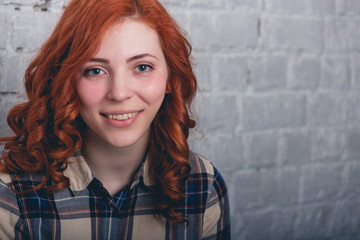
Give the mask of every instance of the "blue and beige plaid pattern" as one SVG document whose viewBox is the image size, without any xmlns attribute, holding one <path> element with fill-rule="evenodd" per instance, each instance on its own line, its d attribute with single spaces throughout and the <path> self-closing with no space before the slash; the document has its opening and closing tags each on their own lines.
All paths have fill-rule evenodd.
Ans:
<svg viewBox="0 0 360 240">
<path fill-rule="evenodd" d="M 148 175 L 148 160 L 144 162 L 135 175 L 132 182 L 115 196 L 111 197 L 98 179 L 93 174 L 83 158 L 80 154 L 75 155 L 69 159 L 70 164 L 63 174 L 70 178 L 70 187 L 52 194 L 47 194 L 44 190 L 23 194 L 16 194 L 9 189 L 12 176 L 2 173 L 0 175 L 0 239 L 123 239 L 230 239 L 229 206 L 226 187 L 220 174 L 209 161 L 191 152 L 189 160 L 192 169 L 186 185 L 186 200 L 176 209 L 187 215 L 188 224 L 174 224 L 162 217 L 154 217 L 154 204 L 156 192 Z M 19 192 L 36 186 L 41 180 L 41 176 L 30 175 L 15 181 L 14 188 Z M 50 180 L 46 185 L 51 185 Z"/>
</svg>

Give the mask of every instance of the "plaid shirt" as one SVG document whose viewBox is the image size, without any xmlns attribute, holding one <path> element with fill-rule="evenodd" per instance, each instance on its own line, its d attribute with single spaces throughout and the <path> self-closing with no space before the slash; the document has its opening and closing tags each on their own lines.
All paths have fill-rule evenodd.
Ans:
<svg viewBox="0 0 360 240">
<path fill-rule="evenodd" d="M 154 189 L 148 173 L 148 163 L 146 159 L 133 178 L 132 182 L 115 196 L 111 197 L 100 182 L 93 174 L 81 155 L 75 155 L 69 159 L 69 167 L 63 172 L 70 180 L 70 187 L 52 194 L 47 194 L 44 190 L 23 194 L 16 194 L 9 189 L 12 176 L 0 172 L 0 239 L 99 239 L 190 239 L 230 239 L 229 206 L 226 187 L 222 177 L 209 161 L 191 152 L 189 160 L 191 168 L 191 173 L 186 185 L 186 198 L 181 209 L 187 214 L 188 224 L 174 224 L 162 217 L 154 218 Z M 26 190 L 40 184 L 41 176 L 31 176 L 23 177 L 14 184 L 15 190 Z"/>
</svg>

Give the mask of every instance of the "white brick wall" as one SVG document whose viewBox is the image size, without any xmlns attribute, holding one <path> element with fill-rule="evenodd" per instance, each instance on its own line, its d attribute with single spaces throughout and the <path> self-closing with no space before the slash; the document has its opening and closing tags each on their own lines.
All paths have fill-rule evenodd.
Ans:
<svg viewBox="0 0 360 240">
<path fill-rule="evenodd" d="M 209 158 L 221 171 L 228 185 L 231 205 L 233 239 L 360 239 L 360 233 L 360 83 L 360 0 L 161 0 L 189 34 L 193 46 L 197 74 L 201 90 L 196 100 L 195 111 L 199 123 L 198 130 L 191 140 L 191 144 L 195 150 Z M 64 5 L 65 0 L 0 0 L 0 136 L 10 133 L 5 123 L 8 110 L 24 98 L 22 79 L 25 68 L 42 42 L 50 33 Z"/>
</svg>

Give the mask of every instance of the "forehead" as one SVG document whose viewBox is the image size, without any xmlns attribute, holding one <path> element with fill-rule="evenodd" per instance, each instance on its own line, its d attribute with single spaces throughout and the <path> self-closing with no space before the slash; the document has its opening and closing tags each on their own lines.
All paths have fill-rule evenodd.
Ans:
<svg viewBox="0 0 360 240">
<path fill-rule="evenodd" d="M 99 50 L 96 55 L 100 54 L 117 54 L 120 56 L 137 54 L 146 52 L 150 52 L 154 54 L 158 54 L 162 53 L 162 49 L 158 35 L 156 31 L 147 24 L 141 21 L 130 19 L 125 19 L 120 21 L 109 27 L 104 36 L 101 42 Z"/>
</svg>

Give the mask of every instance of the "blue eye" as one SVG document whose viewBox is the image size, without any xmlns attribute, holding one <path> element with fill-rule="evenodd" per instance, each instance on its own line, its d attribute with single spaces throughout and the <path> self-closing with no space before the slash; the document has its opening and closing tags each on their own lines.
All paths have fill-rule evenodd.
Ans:
<svg viewBox="0 0 360 240">
<path fill-rule="evenodd" d="M 85 73 L 86 75 L 95 76 L 99 75 L 104 73 L 104 71 L 98 68 L 92 68 L 85 71 Z"/>
<path fill-rule="evenodd" d="M 136 71 L 141 72 L 145 72 L 153 69 L 153 67 L 149 65 L 144 64 L 140 64 L 142 65 L 138 65 L 136 68 Z"/>
</svg>

